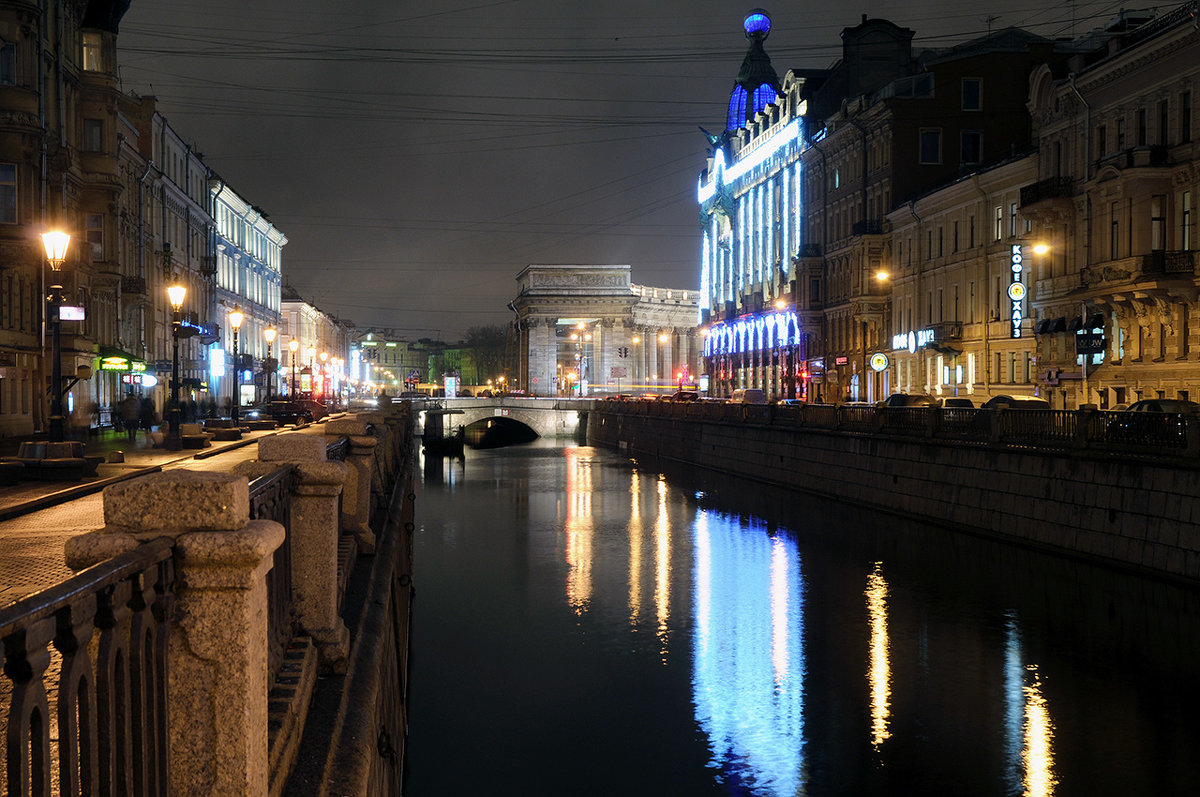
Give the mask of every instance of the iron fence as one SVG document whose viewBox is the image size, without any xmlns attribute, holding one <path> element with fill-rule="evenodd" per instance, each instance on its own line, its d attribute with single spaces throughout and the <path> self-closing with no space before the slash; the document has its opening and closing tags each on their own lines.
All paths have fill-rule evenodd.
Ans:
<svg viewBox="0 0 1200 797">
<path fill-rule="evenodd" d="M 883 407 L 863 404 L 813 404 L 745 405 L 712 401 L 685 403 L 636 401 L 632 402 L 597 402 L 593 412 L 628 413 L 674 418 L 760 424 L 783 427 L 800 427 L 853 433 L 936 438 L 942 441 L 972 444 L 996 444 L 1053 450 L 1085 448 L 1132 454 L 1156 455 L 1164 452 L 1200 457 L 1200 418 L 1172 413 L 1138 413 L 1084 410 Z"/>
<path fill-rule="evenodd" d="M 295 633 L 290 522 L 291 498 L 299 479 L 297 468 L 289 465 L 252 480 L 249 484 L 251 519 L 263 519 L 275 521 L 285 528 L 284 540 L 274 553 L 272 566 L 267 575 L 268 613 L 268 672 L 273 677 L 279 671 L 284 659 L 284 654 Z"/>
<path fill-rule="evenodd" d="M 170 540 L 159 539 L 87 569 L 61 583 L 0 610 L 0 657 L 4 663 L 0 689 L 5 695 L 5 755 L 0 763 L 7 795 L 19 795 L 84 794 L 166 795 L 168 787 L 167 720 L 167 648 L 175 584 Z"/>
</svg>

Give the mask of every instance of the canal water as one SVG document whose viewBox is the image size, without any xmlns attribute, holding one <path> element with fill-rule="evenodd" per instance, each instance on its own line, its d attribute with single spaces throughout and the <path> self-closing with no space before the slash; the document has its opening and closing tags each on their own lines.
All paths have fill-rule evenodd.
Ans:
<svg viewBox="0 0 1200 797">
<path fill-rule="evenodd" d="M 692 469 L 628 459 L 608 450 L 540 440 L 524 446 L 467 452 L 465 460 L 427 460 L 418 494 L 407 794 L 417 797 L 477 795 L 1179 795 L 1200 793 L 1200 600 L 1195 589 L 1122 573 Z"/>
</svg>

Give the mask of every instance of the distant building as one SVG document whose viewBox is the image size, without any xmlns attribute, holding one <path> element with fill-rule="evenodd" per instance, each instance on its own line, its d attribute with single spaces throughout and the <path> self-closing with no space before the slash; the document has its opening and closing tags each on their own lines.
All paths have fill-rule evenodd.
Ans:
<svg viewBox="0 0 1200 797">
<path fill-rule="evenodd" d="M 283 392 L 327 399 L 345 396 L 356 387 L 350 383 L 349 373 L 353 324 L 325 312 L 305 300 L 289 285 L 282 288 L 281 303 L 281 323 L 276 343 L 279 348 L 280 382 L 288 388 Z M 294 353 L 291 346 L 293 339 L 297 344 Z"/>
<path fill-rule="evenodd" d="M 696 380 L 700 347 L 696 326 L 699 295 L 694 291 L 633 285 L 629 265 L 530 265 L 518 275 L 519 293 L 510 305 L 517 317 L 514 323 L 517 371 L 507 379 L 511 388 L 536 396 L 581 396 L 613 392 L 671 392 L 682 383 L 691 385 Z"/>
</svg>

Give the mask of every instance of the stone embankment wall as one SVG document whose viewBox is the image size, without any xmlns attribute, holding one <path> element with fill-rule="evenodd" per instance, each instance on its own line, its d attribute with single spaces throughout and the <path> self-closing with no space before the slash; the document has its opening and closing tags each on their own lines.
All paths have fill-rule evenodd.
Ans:
<svg viewBox="0 0 1200 797">
<path fill-rule="evenodd" d="M 785 427 L 748 418 L 742 421 L 687 418 L 685 413 L 648 414 L 598 402 L 587 419 L 588 443 L 626 452 L 685 462 L 859 505 L 1049 550 L 1191 580 L 1200 580 L 1200 502 L 1195 497 L 1200 461 L 1175 460 L 1160 464 L 1107 452 L 1080 450 L 1038 450 L 1002 444 L 966 444 L 949 441 L 822 429 Z"/>
</svg>

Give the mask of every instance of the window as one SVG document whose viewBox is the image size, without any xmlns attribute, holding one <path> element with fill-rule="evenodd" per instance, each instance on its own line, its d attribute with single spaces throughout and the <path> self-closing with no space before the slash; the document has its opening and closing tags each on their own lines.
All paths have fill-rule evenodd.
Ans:
<svg viewBox="0 0 1200 797">
<path fill-rule="evenodd" d="M 0 85 L 16 85 L 16 44 L 0 40 Z"/>
<path fill-rule="evenodd" d="M 1162 195 L 1153 195 L 1151 199 L 1151 250 L 1165 250 L 1166 230 L 1166 222 L 1165 211 L 1166 197 Z"/>
<path fill-rule="evenodd" d="M 982 162 L 982 132 L 978 131 L 963 131 L 961 135 L 961 162 L 965 164 L 977 164 Z"/>
<path fill-rule="evenodd" d="M 1107 129 L 1106 125 L 1100 125 L 1097 130 L 1097 158 L 1104 158 L 1107 154 Z"/>
<path fill-rule="evenodd" d="M 100 214 L 86 214 L 86 240 L 90 246 L 92 254 L 93 261 L 98 261 L 103 260 L 104 255 L 103 248 L 103 216 Z"/>
<path fill-rule="evenodd" d="M 0 223 L 16 224 L 17 220 L 17 203 L 16 164 L 0 163 Z"/>
<path fill-rule="evenodd" d="M 103 151 L 103 121 L 99 119 L 84 119 L 83 123 L 84 143 L 83 141 L 84 150 L 90 152 L 99 152 Z"/>
<path fill-rule="evenodd" d="M 967 111 L 978 111 L 982 109 L 981 90 L 982 84 L 982 80 L 978 78 L 963 78 L 962 83 L 962 110 Z"/>
<path fill-rule="evenodd" d="M 1147 113 L 1145 108 L 1139 108 L 1137 112 L 1137 146 L 1143 147 L 1147 145 L 1148 141 L 1147 126 Z"/>
<path fill-rule="evenodd" d="M 97 32 L 83 32 L 83 70 L 88 71 L 104 71 L 101 35 Z"/>
<path fill-rule="evenodd" d="M 1184 191 L 1181 196 L 1180 217 L 1181 221 L 1180 240 L 1180 249 L 1187 251 L 1191 249 L 1190 245 L 1191 209 L 1191 191 Z"/>
<path fill-rule="evenodd" d="M 1119 152 L 1124 151 L 1126 147 L 1126 127 L 1124 118 L 1119 118 L 1116 123 L 1116 151 Z"/>
<path fill-rule="evenodd" d="M 1017 224 L 1017 216 L 1018 204 L 1015 202 L 1011 202 L 1009 208 L 1009 237 L 1016 236 L 1018 231 Z"/>
<path fill-rule="evenodd" d="M 1165 100 L 1159 103 L 1159 144 L 1165 147 L 1168 143 L 1169 109 L 1169 103 Z"/>
<path fill-rule="evenodd" d="M 996 206 L 994 210 L 994 239 L 998 241 L 1003 237 L 1003 208 L 1000 206 Z"/>
<path fill-rule="evenodd" d="M 1179 143 L 1188 143 L 1191 139 L 1191 107 L 1190 92 L 1183 92 L 1180 96 L 1179 125 Z"/>
<path fill-rule="evenodd" d="M 920 158 L 919 162 L 922 164 L 939 164 L 942 162 L 941 155 L 941 133 L 940 129 L 922 129 L 919 134 L 920 138 Z"/>
<path fill-rule="evenodd" d="M 1114 202 L 1110 206 L 1110 245 L 1109 258 L 1114 260 L 1118 258 L 1119 236 L 1119 204 Z"/>
</svg>

